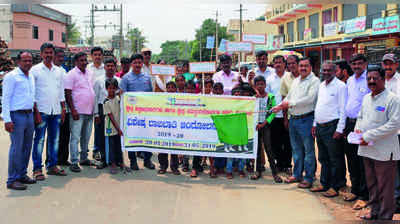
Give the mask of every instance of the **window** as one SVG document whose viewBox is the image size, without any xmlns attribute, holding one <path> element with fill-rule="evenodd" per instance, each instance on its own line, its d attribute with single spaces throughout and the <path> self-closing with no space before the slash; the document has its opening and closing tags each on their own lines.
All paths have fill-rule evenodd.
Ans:
<svg viewBox="0 0 400 224">
<path fill-rule="evenodd" d="M 386 4 L 367 4 L 367 16 L 378 14 L 379 16 L 380 17 L 381 17 L 383 9 L 384 10 L 386 10 Z"/>
<path fill-rule="evenodd" d="M 294 22 L 290 22 L 288 23 L 287 24 L 287 34 L 288 42 L 293 42 L 294 40 Z"/>
<path fill-rule="evenodd" d="M 338 9 L 339 8 L 335 7 L 333 9 L 333 22 L 337 22 L 338 20 Z"/>
<path fill-rule="evenodd" d="M 49 30 L 49 41 L 53 41 L 54 39 L 54 31 L 53 30 Z"/>
<path fill-rule="evenodd" d="M 322 13 L 322 20 L 323 24 L 328 24 L 332 22 L 332 9 L 326 9 L 328 10 L 324 10 Z"/>
<path fill-rule="evenodd" d="M 343 20 L 349 20 L 354 18 L 358 16 L 358 5 L 356 4 L 343 4 Z"/>
<path fill-rule="evenodd" d="M 302 19 L 298 19 L 297 22 L 297 28 L 298 36 L 298 40 L 304 40 L 304 36 L 305 24 L 305 18 L 300 18 Z"/>
<path fill-rule="evenodd" d="M 61 36 L 62 43 L 66 43 L 66 34 L 63 32 L 62 31 Z"/>
<path fill-rule="evenodd" d="M 32 38 L 35 39 L 39 39 L 39 30 L 38 26 L 33 26 L 32 33 Z"/>
<path fill-rule="evenodd" d="M 320 37 L 319 36 L 319 28 L 320 30 L 319 23 L 319 13 L 316 13 L 309 16 L 309 28 L 311 28 L 312 37 L 311 37 L 312 39 Z"/>
<path fill-rule="evenodd" d="M 367 14 L 366 27 L 367 29 L 372 28 L 373 20 L 382 17 L 382 11 L 385 10 L 386 10 L 386 4 L 367 4 Z"/>
</svg>

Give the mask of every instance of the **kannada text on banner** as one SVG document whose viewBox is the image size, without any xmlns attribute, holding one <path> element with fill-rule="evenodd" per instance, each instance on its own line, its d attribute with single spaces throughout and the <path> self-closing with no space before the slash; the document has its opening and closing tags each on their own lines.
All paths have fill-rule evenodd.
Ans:
<svg viewBox="0 0 400 224">
<path fill-rule="evenodd" d="M 124 150 L 133 151 L 145 151 L 192 155 L 220 157 L 247 158 L 255 158 L 257 151 L 257 135 L 255 130 L 256 124 L 256 111 L 258 104 L 257 98 L 207 95 L 198 95 L 184 94 L 132 92 L 128 92 L 123 94 L 121 109 L 122 113 L 121 120 L 121 124 L 124 134 L 122 141 Z M 248 140 L 248 144 L 243 146 L 230 146 L 219 142 L 217 131 L 210 115 L 216 114 L 247 113 Z"/>
</svg>

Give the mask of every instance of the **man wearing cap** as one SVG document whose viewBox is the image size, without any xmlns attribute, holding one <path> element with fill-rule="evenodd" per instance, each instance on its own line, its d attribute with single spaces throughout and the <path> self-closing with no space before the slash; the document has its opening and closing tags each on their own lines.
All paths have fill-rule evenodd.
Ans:
<svg viewBox="0 0 400 224">
<path fill-rule="evenodd" d="M 151 50 L 147 48 L 143 48 L 141 51 L 142 54 L 144 59 L 143 62 L 143 66 L 141 72 L 150 76 L 152 80 L 152 83 L 154 92 L 165 92 L 166 90 L 164 76 L 160 77 L 157 75 L 153 75 L 151 72 L 151 54 L 152 54 Z"/>
<path fill-rule="evenodd" d="M 400 81 L 400 75 L 397 71 L 398 65 L 399 65 L 398 60 L 395 54 L 391 53 L 390 53 L 383 55 L 382 62 L 382 66 L 385 71 L 385 85 L 386 89 L 392 92 L 398 96 L 400 95 L 400 88 L 397 86 L 400 85 L 399 79 Z M 395 188 L 396 210 L 396 214 L 400 212 L 400 176 L 399 178 L 400 171 L 400 167 L 399 162 L 397 169 L 396 181 Z M 399 136 L 398 134 L 399 141 L 400 139 L 400 135 Z"/>
</svg>

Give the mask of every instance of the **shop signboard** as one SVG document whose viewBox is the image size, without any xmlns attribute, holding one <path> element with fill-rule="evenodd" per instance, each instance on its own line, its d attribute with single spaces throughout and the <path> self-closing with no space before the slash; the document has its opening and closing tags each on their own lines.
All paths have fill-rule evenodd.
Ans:
<svg viewBox="0 0 400 224">
<path fill-rule="evenodd" d="M 357 17 L 353 19 L 345 21 L 345 33 L 352 33 L 361 32 L 365 31 L 366 27 L 366 17 L 364 16 L 362 17 Z"/>
<path fill-rule="evenodd" d="M 332 22 L 334 23 L 324 24 L 324 36 L 333 36 L 337 34 L 337 24 L 336 22 Z"/>
<path fill-rule="evenodd" d="M 400 32 L 400 16 L 396 15 L 398 16 L 393 16 L 382 18 L 374 19 L 373 22 L 372 34 L 374 35 L 387 33 Z"/>
</svg>

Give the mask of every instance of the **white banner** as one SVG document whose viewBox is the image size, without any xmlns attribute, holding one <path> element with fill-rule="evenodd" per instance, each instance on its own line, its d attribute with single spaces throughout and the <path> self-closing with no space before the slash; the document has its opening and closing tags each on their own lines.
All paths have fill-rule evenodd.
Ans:
<svg viewBox="0 0 400 224">
<path fill-rule="evenodd" d="M 191 62 L 190 64 L 189 62 L 190 72 L 191 73 L 215 73 L 216 69 L 216 62 Z"/>
<path fill-rule="evenodd" d="M 176 66 L 174 65 L 166 65 L 152 64 L 151 67 L 151 74 L 156 75 L 169 75 L 174 76 L 175 74 Z"/>
<path fill-rule="evenodd" d="M 248 42 L 252 42 L 254 44 L 265 44 L 266 42 L 266 35 L 264 34 L 243 34 L 243 41 Z"/>
<path fill-rule="evenodd" d="M 227 44 L 226 48 L 228 52 L 252 52 L 253 50 L 253 44 L 250 42 L 227 42 Z"/>
</svg>

